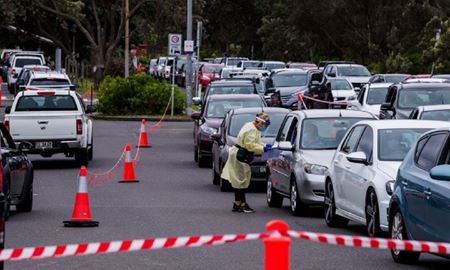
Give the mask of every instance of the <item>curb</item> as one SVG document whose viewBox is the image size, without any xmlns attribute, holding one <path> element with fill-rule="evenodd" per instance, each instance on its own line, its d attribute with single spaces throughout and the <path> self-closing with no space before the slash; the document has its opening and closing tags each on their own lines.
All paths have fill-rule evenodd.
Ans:
<svg viewBox="0 0 450 270">
<path fill-rule="evenodd" d="M 96 114 L 98 115 L 91 115 L 91 118 L 96 120 L 115 121 L 138 121 L 140 122 L 143 118 L 147 121 L 160 121 L 162 117 L 163 116 L 153 116 L 143 115 L 121 116 L 115 116 Z M 186 116 L 175 116 L 172 118 L 168 115 L 164 120 L 164 122 L 189 122 L 193 121 L 190 117 Z"/>
</svg>

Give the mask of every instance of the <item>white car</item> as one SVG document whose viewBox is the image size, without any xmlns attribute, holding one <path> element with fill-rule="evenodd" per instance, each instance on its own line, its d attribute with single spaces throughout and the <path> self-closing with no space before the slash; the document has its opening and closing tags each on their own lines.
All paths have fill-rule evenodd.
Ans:
<svg viewBox="0 0 450 270">
<path fill-rule="evenodd" d="M 434 105 L 420 106 L 413 110 L 410 115 L 408 119 L 425 120 L 450 121 L 450 104 L 446 104 L 442 105 Z"/>
<path fill-rule="evenodd" d="M 50 157 L 55 154 L 60 153 L 64 153 L 68 157 L 75 157 L 75 160 L 81 165 L 87 165 L 88 161 L 93 159 L 93 121 L 88 117 L 87 113 L 95 112 L 95 106 L 89 105 L 85 108 L 81 97 L 76 91 L 53 89 L 51 90 L 32 90 L 20 92 L 16 97 L 12 105 L 5 108 L 5 118 L 4 123 L 9 129 L 12 137 L 18 146 L 21 142 L 26 143 L 30 146 L 27 153 L 32 154 L 39 154 L 44 157 Z"/>
<path fill-rule="evenodd" d="M 19 55 L 14 55 L 12 59 L 10 61 L 11 65 L 7 73 L 7 77 L 8 89 L 13 89 L 14 85 L 15 84 L 19 74 L 24 66 L 27 65 L 45 65 L 45 61 L 43 61 L 41 57 L 37 56 Z"/>
<path fill-rule="evenodd" d="M 337 78 L 335 79 L 328 79 L 327 82 L 327 87 L 329 83 L 331 85 L 330 86 L 334 100 L 334 101 L 339 102 L 348 102 L 354 100 L 356 100 L 357 95 L 352 85 L 347 79 Z"/>
<path fill-rule="evenodd" d="M 362 87 L 369 82 L 370 78 L 371 78 L 371 74 L 365 66 L 357 64 L 347 63 L 333 63 L 326 65 L 324 72 L 327 78 L 344 78 L 351 82 L 356 92 L 359 92 Z"/>
<path fill-rule="evenodd" d="M 388 89 L 392 84 L 390 83 L 377 83 L 375 84 L 370 84 L 364 85 L 358 95 L 356 100 L 351 100 L 350 103 L 351 105 L 349 109 L 351 109 L 369 112 L 379 117 L 380 112 L 380 108 L 381 104 L 385 102 L 385 99 Z"/>
<path fill-rule="evenodd" d="M 346 226 L 349 220 L 366 225 L 368 236 L 379 236 L 381 231 L 388 231 L 388 219 L 387 214 L 389 203 L 398 169 L 407 153 L 415 144 L 420 135 L 432 129 L 444 127 L 450 127 L 450 122 L 430 121 L 422 120 L 419 125 L 416 120 L 382 120 L 378 121 L 362 121 L 356 124 L 348 131 L 334 154 L 325 182 L 325 200 L 324 209 L 327 226 L 333 227 Z"/>
<path fill-rule="evenodd" d="M 65 89 L 70 90 L 72 87 L 73 91 L 75 86 L 72 84 L 68 75 L 62 72 L 54 71 L 34 71 L 32 70 L 28 79 L 25 85 L 18 86 L 20 91 L 27 89 L 29 90 L 48 89 Z"/>
</svg>

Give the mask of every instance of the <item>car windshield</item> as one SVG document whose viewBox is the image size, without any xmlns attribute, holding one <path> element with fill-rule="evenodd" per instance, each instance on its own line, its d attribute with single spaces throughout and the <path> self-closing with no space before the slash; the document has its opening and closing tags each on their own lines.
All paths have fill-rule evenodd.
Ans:
<svg viewBox="0 0 450 270">
<path fill-rule="evenodd" d="M 400 129 L 383 129 L 378 131 L 378 159 L 381 161 L 402 161 L 411 148 L 416 142 L 419 137 L 430 129 L 422 129 L 406 128 Z"/>
<path fill-rule="evenodd" d="M 330 81 L 331 85 L 331 90 L 352 90 L 352 86 L 350 84 L 347 80 L 332 80 Z"/>
<path fill-rule="evenodd" d="M 70 84 L 70 82 L 66 79 L 45 78 L 44 78 L 41 78 L 37 79 L 33 79 L 30 83 L 30 85 L 37 86 L 69 86 Z"/>
<path fill-rule="evenodd" d="M 15 67 L 19 67 L 20 68 L 26 65 L 40 65 L 42 64 L 40 59 L 38 58 L 17 58 L 15 62 Z"/>
<path fill-rule="evenodd" d="M 450 88 L 445 89 L 441 88 L 433 90 L 421 89 L 407 89 L 400 91 L 398 100 L 398 104 L 399 108 L 407 109 L 411 109 L 415 108 L 419 106 L 432 105 L 446 104 L 450 104 Z"/>
<path fill-rule="evenodd" d="M 224 118 L 226 113 L 231 110 L 234 109 L 244 108 L 263 107 L 265 106 L 262 101 L 261 99 L 247 99 L 245 100 L 228 100 L 212 101 L 208 103 L 207 108 L 207 112 L 206 117 L 209 118 Z"/>
<path fill-rule="evenodd" d="M 243 66 L 244 68 L 253 67 L 258 67 L 259 62 L 255 61 L 245 61 L 247 62 L 243 62 Z"/>
<path fill-rule="evenodd" d="M 374 88 L 369 86 L 368 90 L 367 101 L 366 103 L 370 105 L 379 105 L 385 102 L 386 95 L 388 90 L 388 87 L 378 88 L 380 87 Z"/>
<path fill-rule="evenodd" d="M 273 76 L 272 80 L 273 82 L 273 86 L 277 88 L 278 87 L 286 87 L 305 86 L 307 82 L 307 75 L 305 74 L 294 74 L 290 73 L 292 74 L 278 74 L 274 76 Z"/>
<path fill-rule="evenodd" d="M 239 114 L 235 115 L 231 118 L 229 130 L 228 135 L 235 137 L 237 137 L 242 127 L 247 123 L 255 120 L 255 113 L 251 114 Z M 269 126 L 262 136 L 267 137 L 274 137 L 277 135 L 279 127 L 280 127 L 285 115 L 284 113 L 266 113 L 269 115 L 271 124 Z"/>
<path fill-rule="evenodd" d="M 356 76 L 354 77 L 363 76 L 371 76 L 370 72 L 368 71 L 366 67 L 360 66 L 356 66 L 350 65 L 352 66 L 339 66 L 338 69 L 338 75 L 341 76 L 347 76 L 345 77 L 352 76 Z"/>
<path fill-rule="evenodd" d="M 448 110 L 439 110 L 429 111 L 425 111 L 421 114 L 420 119 L 425 120 L 431 120 L 446 121 L 450 121 L 450 109 L 446 109 Z"/>
<path fill-rule="evenodd" d="M 385 82 L 390 83 L 398 83 L 403 81 L 408 77 L 410 76 L 408 75 L 386 75 L 385 78 Z"/>
<path fill-rule="evenodd" d="M 286 67 L 286 65 L 282 63 L 268 63 L 266 64 L 265 65 L 266 69 L 269 70 L 277 69 L 281 69 Z"/>
<path fill-rule="evenodd" d="M 301 135 L 301 148 L 308 150 L 316 150 L 337 149 L 338 146 L 341 140 L 348 130 L 353 124 L 357 122 L 369 118 L 359 118 L 337 117 L 332 118 L 311 118 L 303 120 Z"/>
<path fill-rule="evenodd" d="M 221 66 L 205 66 L 204 68 L 204 72 L 207 73 L 219 73 L 223 67 Z"/>
<path fill-rule="evenodd" d="M 241 59 L 228 59 L 227 61 L 227 65 L 230 66 L 237 66 L 237 64 L 241 61 L 243 60 Z"/>
<path fill-rule="evenodd" d="M 23 96 L 18 100 L 17 105 L 15 111 L 76 111 L 77 109 L 76 103 L 72 97 L 68 95 L 40 95 L 36 96 Z"/>
<path fill-rule="evenodd" d="M 234 86 L 214 86 L 209 89 L 209 95 L 228 94 L 254 94 L 255 91 L 253 85 L 238 85 Z"/>
</svg>

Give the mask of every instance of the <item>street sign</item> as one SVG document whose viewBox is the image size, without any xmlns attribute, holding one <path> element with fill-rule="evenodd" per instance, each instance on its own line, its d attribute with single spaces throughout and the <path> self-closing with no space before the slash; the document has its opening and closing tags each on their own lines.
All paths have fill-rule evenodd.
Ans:
<svg viewBox="0 0 450 270">
<path fill-rule="evenodd" d="M 169 40 L 168 38 L 169 43 L 168 47 L 169 55 L 176 55 L 181 53 L 182 47 L 182 36 L 183 35 L 179 34 L 170 33 L 169 36 Z"/>
<path fill-rule="evenodd" d="M 192 40 L 186 40 L 184 43 L 184 52 L 187 54 L 193 54 L 194 50 L 194 41 Z"/>
</svg>

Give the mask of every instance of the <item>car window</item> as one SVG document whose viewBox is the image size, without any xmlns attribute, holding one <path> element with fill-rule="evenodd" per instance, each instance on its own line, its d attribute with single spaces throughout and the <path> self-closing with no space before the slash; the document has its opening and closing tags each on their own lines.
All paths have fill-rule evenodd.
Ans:
<svg viewBox="0 0 450 270">
<path fill-rule="evenodd" d="M 26 65 L 41 65 L 41 59 L 37 58 L 17 58 L 15 62 L 15 67 L 19 67 L 20 68 Z"/>
<path fill-rule="evenodd" d="M 416 146 L 415 153 L 415 159 L 414 159 L 417 164 L 417 161 L 419 157 L 420 152 L 422 151 L 423 147 L 429 138 L 429 136 L 423 138 L 419 141 L 418 142 Z"/>
<path fill-rule="evenodd" d="M 298 123 L 298 119 L 295 117 L 294 117 L 290 126 L 288 134 L 286 140 L 287 141 L 291 142 L 292 145 L 296 145 L 297 137 Z"/>
<path fill-rule="evenodd" d="M 363 133 L 365 126 L 357 126 L 352 129 L 352 130 L 348 135 L 345 142 L 342 146 L 341 151 L 348 154 L 352 152 L 355 148 L 357 144 L 358 143 L 362 133 Z"/>
<path fill-rule="evenodd" d="M 432 135 L 425 144 L 417 159 L 417 165 L 424 170 L 429 171 L 435 166 L 439 156 L 437 153 L 440 153 L 440 150 L 443 146 L 446 140 L 447 136 L 447 134 L 443 133 L 439 133 L 441 134 Z"/>
<path fill-rule="evenodd" d="M 293 116 L 288 116 L 284 122 L 281 128 L 280 129 L 279 133 L 277 137 L 277 142 L 286 141 L 290 126 L 293 119 Z"/>
<path fill-rule="evenodd" d="M 22 96 L 18 101 L 16 106 L 15 111 L 74 111 L 78 110 L 75 101 L 71 96 L 67 95 L 40 95 L 36 96 Z"/>
<path fill-rule="evenodd" d="M 409 151 L 415 144 L 420 136 L 424 133 L 430 130 L 430 128 L 390 128 L 388 129 L 382 129 L 378 130 L 378 159 L 381 161 L 403 161 L 404 158 Z"/>
<path fill-rule="evenodd" d="M 212 101 L 207 105 L 206 116 L 208 118 L 216 118 L 221 119 L 225 118 L 226 113 L 233 109 L 244 108 L 253 108 L 258 107 L 260 108 L 264 106 L 262 99 L 246 99 L 244 100 L 228 100 Z"/>
<path fill-rule="evenodd" d="M 370 105 L 378 105 L 384 103 L 386 98 L 386 95 L 388 91 L 388 87 L 383 88 L 379 87 L 373 88 L 375 87 L 368 87 L 367 101 L 366 103 Z"/>
<path fill-rule="evenodd" d="M 65 79 L 62 79 L 49 77 L 47 78 L 36 78 L 31 80 L 30 85 L 37 86 L 66 86 L 70 85 L 70 84 L 69 80 Z"/>
<path fill-rule="evenodd" d="M 361 91 L 359 93 L 357 98 L 358 102 L 362 105 L 364 104 L 364 96 L 366 92 L 367 86 L 366 86 L 364 87 L 363 87 Z"/>
<path fill-rule="evenodd" d="M 450 121 L 450 110 L 436 110 L 434 111 L 425 111 L 421 114 L 420 119 L 425 120 L 431 120 L 446 121 Z M 415 119 L 419 118 L 417 116 L 419 115 L 415 115 L 414 119 Z"/>
<path fill-rule="evenodd" d="M 411 109 L 415 108 L 419 106 L 431 105 L 446 104 L 450 104 L 450 89 L 447 88 L 443 89 L 411 89 L 400 91 L 398 100 L 398 104 L 399 108 L 406 109 Z"/>
<path fill-rule="evenodd" d="M 372 128 L 368 127 L 366 127 L 363 133 L 356 149 L 356 152 L 364 152 L 369 161 L 370 160 L 371 160 L 373 149 L 373 133 Z"/>
<path fill-rule="evenodd" d="M 237 136 L 243 126 L 247 123 L 255 120 L 255 113 L 247 113 L 245 114 L 236 114 L 232 116 L 229 122 L 229 126 L 228 135 L 235 137 Z M 285 113 L 268 113 L 271 123 L 263 135 L 265 137 L 276 137 L 279 129 L 284 119 Z"/>
</svg>

